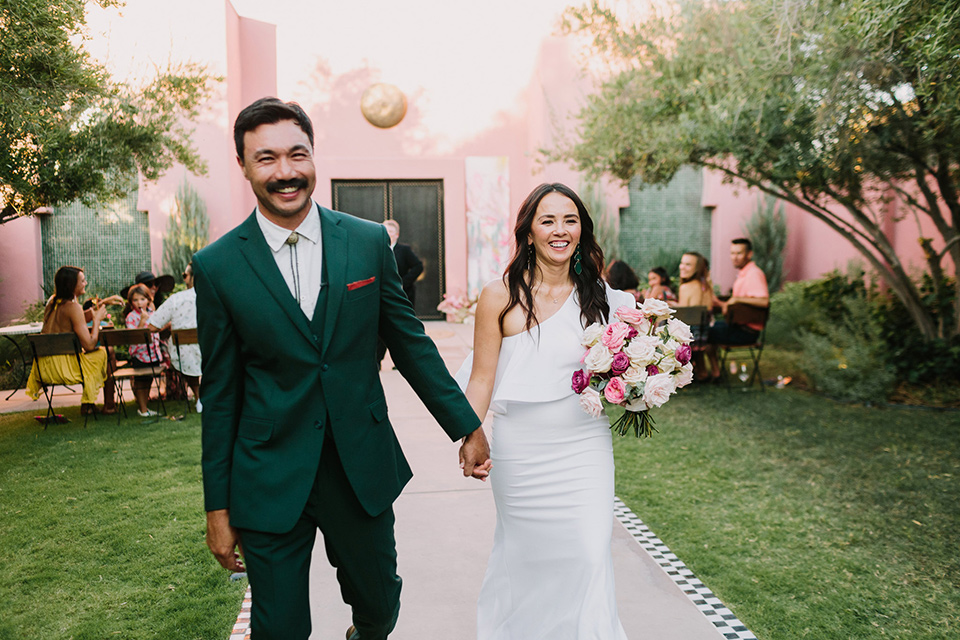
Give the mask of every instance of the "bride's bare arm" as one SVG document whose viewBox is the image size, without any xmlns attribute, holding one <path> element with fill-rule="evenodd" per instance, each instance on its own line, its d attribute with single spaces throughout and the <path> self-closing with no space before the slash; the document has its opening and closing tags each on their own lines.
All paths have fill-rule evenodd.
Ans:
<svg viewBox="0 0 960 640">
<path fill-rule="evenodd" d="M 482 420 L 485 416 L 490 404 L 496 372 L 501 340 L 498 318 L 508 299 L 502 283 L 494 282 L 485 286 L 480 296 L 475 316 L 475 328 L 473 362 L 471 373 L 465 394 L 473 409 Z M 488 457 L 482 464 L 474 466 L 470 472 L 465 468 L 463 473 L 485 481 L 492 464 Z M 481 428 L 465 440 L 460 452 L 461 466 L 463 467 L 465 458 L 473 458 L 465 448 L 477 445 L 471 441 L 471 436 L 483 437 L 483 446 L 487 445 Z"/>
</svg>

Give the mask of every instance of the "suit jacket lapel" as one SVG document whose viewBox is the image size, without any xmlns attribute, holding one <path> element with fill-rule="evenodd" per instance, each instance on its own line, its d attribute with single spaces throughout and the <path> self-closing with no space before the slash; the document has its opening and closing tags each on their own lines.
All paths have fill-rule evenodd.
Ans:
<svg viewBox="0 0 960 640">
<path fill-rule="evenodd" d="M 254 272 L 295 326 L 312 344 L 316 344 L 306 318 L 293 296 L 289 293 L 289 288 L 278 268 L 272 253 L 260 229 L 254 212 L 239 227 L 240 251 Z"/>
<path fill-rule="evenodd" d="M 321 354 L 325 353 L 333 334 L 346 286 L 346 274 L 349 255 L 349 240 L 348 235 L 340 226 L 340 213 L 320 207 L 321 227 L 324 261 L 327 272 L 327 284 L 329 288 L 327 297 L 323 323 L 323 334 Z M 319 314 L 315 314 L 314 318 L 315 322 Z"/>
</svg>

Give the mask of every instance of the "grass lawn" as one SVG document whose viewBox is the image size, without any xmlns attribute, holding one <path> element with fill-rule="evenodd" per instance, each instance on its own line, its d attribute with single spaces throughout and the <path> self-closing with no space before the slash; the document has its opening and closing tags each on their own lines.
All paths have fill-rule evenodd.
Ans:
<svg viewBox="0 0 960 640">
<path fill-rule="evenodd" d="M 102 416 L 83 430 L 77 407 L 63 411 L 73 422 L 42 429 L 29 414 L 0 415 L 0 584 L 0 640 L 44 639 L 102 640 L 112 638 L 189 640 L 198 639 L 225 640 L 237 616 L 246 581 L 232 582 L 205 548 L 201 482 L 199 417 L 193 414 L 183 422 L 164 420 L 147 424 L 136 418 L 120 421 Z"/>
<path fill-rule="evenodd" d="M 790 390 L 746 393 L 699 386 L 682 393 L 656 414 L 660 433 L 648 441 L 616 437 L 617 495 L 714 591 L 761 640 L 805 638 L 846 640 L 866 638 L 954 639 L 960 634 L 960 413 L 841 405 L 808 393 Z M 777 374 L 764 363 L 765 375 Z"/>
</svg>

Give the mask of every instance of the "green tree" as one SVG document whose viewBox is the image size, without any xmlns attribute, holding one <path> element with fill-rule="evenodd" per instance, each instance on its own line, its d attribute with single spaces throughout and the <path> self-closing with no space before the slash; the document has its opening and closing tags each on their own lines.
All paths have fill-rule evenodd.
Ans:
<svg viewBox="0 0 960 640">
<path fill-rule="evenodd" d="M 752 240 L 754 261 L 766 275 L 769 293 L 774 293 L 780 290 L 783 280 L 783 258 L 787 240 L 787 225 L 783 214 L 784 204 L 768 194 L 762 194 L 758 198 L 757 206 L 753 214 L 744 226 L 744 232 Z"/>
<path fill-rule="evenodd" d="M 960 282 L 943 276 L 945 258 L 960 267 L 960 12 L 959 0 L 763 0 L 683 1 L 667 10 L 627 24 L 597 2 L 567 12 L 566 29 L 591 36 L 594 53 L 609 62 L 609 75 L 579 113 L 577 135 L 546 154 L 553 159 L 564 159 L 593 175 L 609 173 L 625 181 L 638 174 L 646 184 L 665 183 L 684 163 L 714 169 L 792 204 L 819 219 L 850 242 L 899 297 L 920 333 L 928 339 L 960 335 Z M 937 298 L 951 300 L 947 314 L 931 310 L 884 230 L 891 224 L 889 202 L 898 199 L 918 226 L 923 221 L 936 232 L 920 239 Z"/>
<path fill-rule="evenodd" d="M 178 188 L 174 209 L 168 219 L 166 232 L 163 241 L 163 273 L 182 274 L 195 253 L 208 244 L 209 238 L 209 220 L 205 203 L 198 193 L 185 179 Z"/>
<path fill-rule="evenodd" d="M 86 31 L 85 0 L 0 0 L 0 141 L 0 223 L 32 213 L 38 208 L 81 199 L 87 204 L 125 195 L 129 177 L 138 171 L 148 181 L 156 180 L 176 161 L 198 175 L 206 172 L 205 164 L 191 143 L 184 121 L 197 117 L 199 107 L 212 93 L 213 79 L 201 65 L 189 64 L 167 67 L 145 87 L 135 87 L 114 81 L 103 67 L 93 62 L 82 46 Z M 102 7 L 121 6 L 121 0 L 92 0 Z"/>
</svg>

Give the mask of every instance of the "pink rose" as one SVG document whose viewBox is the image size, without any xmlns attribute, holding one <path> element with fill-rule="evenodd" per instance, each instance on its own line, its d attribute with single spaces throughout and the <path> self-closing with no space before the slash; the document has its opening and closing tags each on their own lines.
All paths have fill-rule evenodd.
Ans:
<svg viewBox="0 0 960 640">
<path fill-rule="evenodd" d="M 634 327 L 632 325 L 628 334 L 627 337 L 628 340 L 632 339 L 639 335 L 639 331 Z"/>
<path fill-rule="evenodd" d="M 624 401 L 625 393 L 625 389 L 624 384 L 621 378 L 615 376 L 610 379 L 604 389 L 604 396 L 608 402 L 615 404 L 619 404 Z"/>
<path fill-rule="evenodd" d="M 628 335 L 630 330 L 630 326 L 622 322 L 614 322 L 607 326 L 601 338 L 601 343 L 613 352 L 618 352 L 623 348 L 624 342 Z"/>
<path fill-rule="evenodd" d="M 635 307 L 621 306 L 615 311 L 614 315 L 620 320 L 629 324 L 635 325 L 641 322 L 644 318 L 643 313 Z"/>
<path fill-rule="evenodd" d="M 603 414 L 603 408 L 599 393 L 593 388 L 587 387 L 579 396 L 579 402 L 582 409 L 594 418 L 600 418 Z"/>
<path fill-rule="evenodd" d="M 683 345 L 678 346 L 675 352 L 675 360 L 682 365 L 686 365 L 690 360 L 692 356 L 692 351 L 690 346 L 686 344 L 681 344 Z"/>
<path fill-rule="evenodd" d="M 675 372 L 675 385 L 677 389 L 679 389 L 688 385 L 693 381 L 693 365 L 688 363 L 683 366 L 678 372 Z"/>
<path fill-rule="evenodd" d="M 643 398 L 647 405 L 653 407 L 660 407 L 668 401 L 669 397 L 676 389 L 673 375 L 667 374 L 659 374 L 648 377 L 645 383 Z"/>
<path fill-rule="evenodd" d="M 582 370 L 577 370 L 573 372 L 572 381 L 572 388 L 575 393 L 579 394 L 585 390 L 589 384 L 589 379 L 586 373 Z"/>
<path fill-rule="evenodd" d="M 622 351 L 614 355 L 610 370 L 612 374 L 618 376 L 624 373 L 631 365 L 630 358 Z"/>
<path fill-rule="evenodd" d="M 682 343 L 690 343 L 693 339 L 693 335 L 690 329 L 689 325 L 675 318 L 669 318 L 667 325 L 668 331 L 671 337 Z"/>
<path fill-rule="evenodd" d="M 664 301 L 652 298 L 647 298 L 640 307 L 640 311 L 648 317 L 665 318 L 672 314 L 672 308 Z"/>
</svg>

